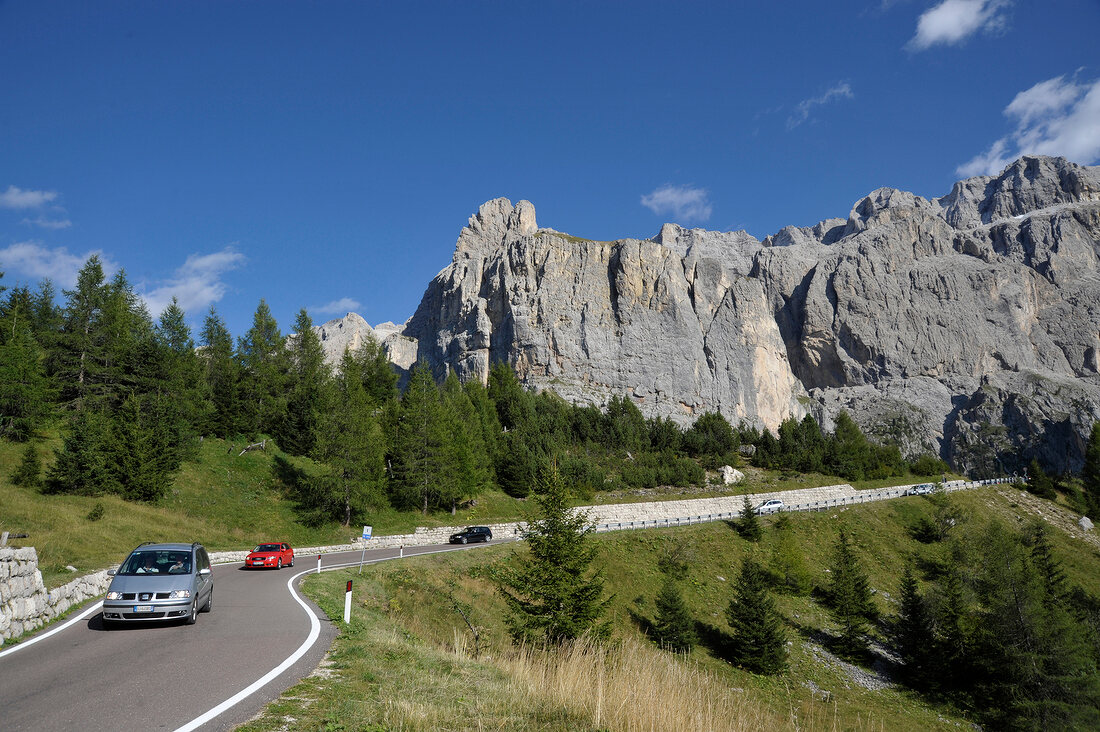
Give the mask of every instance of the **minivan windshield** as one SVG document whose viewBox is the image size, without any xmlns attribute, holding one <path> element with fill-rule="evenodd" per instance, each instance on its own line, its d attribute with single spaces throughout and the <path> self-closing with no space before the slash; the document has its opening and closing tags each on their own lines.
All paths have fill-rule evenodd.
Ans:
<svg viewBox="0 0 1100 732">
<path fill-rule="evenodd" d="M 123 575 L 166 574 L 185 574 L 191 572 L 190 552 L 163 550 L 134 551 L 122 565 L 116 574 Z"/>
</svg>

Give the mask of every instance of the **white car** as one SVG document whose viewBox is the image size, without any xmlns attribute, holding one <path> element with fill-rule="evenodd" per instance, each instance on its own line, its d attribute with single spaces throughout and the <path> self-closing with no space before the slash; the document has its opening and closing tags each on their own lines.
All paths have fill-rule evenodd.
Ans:
<svg viewBox="0 0 1100 732">
<path fill-rule="evenodd" d="M 934 486 L 931 484 L 920 484 L 909 488 L 906 492 L 906 495 L 928 495 L 934 493 Z"/>
<path fill-rule="evenodd" d="M 782 510 L 784 505 L 782 501 L 777 499 L 771 499 L 763 502 L 758 505 L 753 509 L 755 513 L 759 514 L 764 513 L 772 513 Z"/>
</svg>

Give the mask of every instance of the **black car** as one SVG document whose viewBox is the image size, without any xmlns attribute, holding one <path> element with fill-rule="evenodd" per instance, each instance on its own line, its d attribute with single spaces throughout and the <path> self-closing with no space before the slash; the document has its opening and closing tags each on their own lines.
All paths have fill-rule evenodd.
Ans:
<svg viewBox="0 0 1100 732">
<path fill-rule="evenodd" d="M 466 544 L 470 542 L 480 541 L 487 542 L 492 539 L 492 533 L 490 528 L 486 526 L 472 526 L 466 528 L 461 531 L 451 535 L 449 541 L 453 544 Z"/>
</svg>

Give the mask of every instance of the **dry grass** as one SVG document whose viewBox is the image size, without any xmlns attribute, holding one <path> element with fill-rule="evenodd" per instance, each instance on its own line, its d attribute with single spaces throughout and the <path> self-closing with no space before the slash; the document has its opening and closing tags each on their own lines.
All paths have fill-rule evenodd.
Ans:
<svg viewBox="0 0 1100 732">
<path fill-rule="evenodd" d="M 553 653 L 522 646 L 510 652 L 496 662 L 509 676 L 517 697 L 541 697 L 544 702 L 563 707 L 578 717 L 589 720 L 595 728 L 633 732 L 683 729 L 737 732 L 788 727 L 787 720 L 777 718 L 690 661 L 662 651 L 629 636 L 610 647 L 582 639 Z"/>
</svg>

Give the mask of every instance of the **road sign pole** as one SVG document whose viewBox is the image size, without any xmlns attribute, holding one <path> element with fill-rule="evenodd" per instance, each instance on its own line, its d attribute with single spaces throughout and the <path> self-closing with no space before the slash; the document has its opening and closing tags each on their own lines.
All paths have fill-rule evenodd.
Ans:
<svg viewBox="0 0 1100 732">
<path fill-rule="evenodd" d="M 361 576 L 363 564 L 365 559 L 365 544 L 364 547 L 362 551 L 361 558 L 360 566 L 358 572 Z"/>
<path fill-rule="evenodd" d="M 351 602 L 352 592 L 352 581 L 348 579 L 346 587 L 345 603 L 344 608 L 344 620 L 345 624 L 350 623 Z"/>
</svg>

